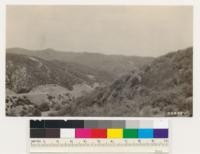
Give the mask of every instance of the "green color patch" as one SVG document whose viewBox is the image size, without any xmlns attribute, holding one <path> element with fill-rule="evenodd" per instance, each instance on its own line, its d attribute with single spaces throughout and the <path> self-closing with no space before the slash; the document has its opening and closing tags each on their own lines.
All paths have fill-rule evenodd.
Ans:
<svg viewBox="0 0 200 154">
<path fill-rule="evenodd" d="M 123 129 L 123 138 L 138 138 L 138 129 Z"/>
</svg>

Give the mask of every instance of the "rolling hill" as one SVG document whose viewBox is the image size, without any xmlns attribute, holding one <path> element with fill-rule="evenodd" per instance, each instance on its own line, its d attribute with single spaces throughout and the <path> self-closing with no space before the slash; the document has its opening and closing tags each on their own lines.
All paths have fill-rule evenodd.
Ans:
<svg viewBox="0 0 200 154">
<path fill-rule="evenodd" d="M 51 49 L 40 51 L 29 51 L 19 48 L 8 49 L 6 56 L 6 86 L 7 90 L 6 105 L 7 115 L 12 116 L 93 116 L 148 117 L 152 117 L 156 116 L 160 117 L 181 116 L 192 116 L 193 90 L 193 48 L 191 47 L 186 49 L 178 50 L 156 58 L 116 56 L 104 55 L 100 54 L 82 53 L 58 52 Z"/>
<path fill-rule="evenodd" d="M 81 64 L 68 63 L 55 60 L 50 61 L 46 60 L 36 57 L 24 55 L 15 54 L 11 53 L 7 53 L 6 58 L 6 87 L 16 93 L 26 93 L 30 91 L 34 88 L 41 85 L 52 84 L 56 84 L 66 88 L 72 90 L 74 85 L 84 83 L 92 86 L 95 83 L 106 83 L 112 81 L 112 76 L 102 71 L 95 70 L 86 66 L 80 65 Z"/>
<path fill-rule="evenodd" d="M 144 66 L 140 69 L 136 69 L 124 75 L 118 79 L 113 82 L 110 86 L 99 89 L 90 94 L 86 97 L 79 98 L 74 105 L 73 111 L 73 115 L 90 116 L 156 116 L 192 116 L 192 102 L 193 90 L 192 77 L 193 51 L 192 47 L 178 51 L 169 53 L 163 56 L 157 58 L 148 65 Z"/>
<path fill-rule="evenodd" d="M 152 61 L 155 58 L 149 57 L 128 56 L 116 55 L 106 55 L 97 53 L 79 52 L 67 52 L 57 51 L 53 49 L 37 50 L 38 51 L 29 50 L 21 48 L 10 48 L 5 51 L 8 53 L 12 53 L 22 55 L 26 55 L 31 56 L 38 57 L 45 60 L 55 60 L 64 62 L 77 64 L 88 67 L 92 69 L 105 72 L 105 73 L 110 75 L 114 78 L 111 79 L 116 79 L 116 77 L 120 77 L 122 74 L 127 73 L 127 72 L 132 70 L 132 69 L 140 67 Z"/>
<path fill-rule="evenodd" d="M 152 60 L 152 58 L 138 58 L 141 60 L 136 60 L 136 57 L 132 58 L 123 56 L 108 56 L 99 54 L 58 52 L 51 49 L 47 49 L 42 51 L 32 51 L 20 48 L 13 48 L 11 49 L 7 49 L 6 58 L 6 113 L 10 116 L 47 116 L 71 114 L 71 107 L 77 98 L 87 95 L 99 87 L 103 87 L 110 84 L 112 81 L 125 72 L 127 72 L 131 69 L 141 66 Z"/>
</svg>

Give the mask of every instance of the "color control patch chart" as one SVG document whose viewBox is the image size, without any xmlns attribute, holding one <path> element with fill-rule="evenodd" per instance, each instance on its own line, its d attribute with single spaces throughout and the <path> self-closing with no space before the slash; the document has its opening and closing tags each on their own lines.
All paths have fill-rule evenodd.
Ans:
<svg viewBox="0 0 200 154">
<path fill-rule="evenodd" d="M 148 153 L 165 154 L 169 153 L 169 129 L 167 120 L 114 120 L 53 120 L 30 120 L 30 153 L 45 153 L 49 152 L 64 153 L 127 153 L 147 154 Z"/>
</svg>

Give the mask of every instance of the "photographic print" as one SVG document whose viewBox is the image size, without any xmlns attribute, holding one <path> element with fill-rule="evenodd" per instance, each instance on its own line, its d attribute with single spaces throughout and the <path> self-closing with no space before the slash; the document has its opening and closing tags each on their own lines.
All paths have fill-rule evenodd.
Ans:
<svg viewBox="0 0 200 154">
<path fill-rule="evenodd" d="M 6 14 L 6 116 L 56 116 L 101 117 L 190 117 L 193 113 L 193 28 L 193 6 L 142 6 L 86 5 L 7 5 Z"/>
</svg>

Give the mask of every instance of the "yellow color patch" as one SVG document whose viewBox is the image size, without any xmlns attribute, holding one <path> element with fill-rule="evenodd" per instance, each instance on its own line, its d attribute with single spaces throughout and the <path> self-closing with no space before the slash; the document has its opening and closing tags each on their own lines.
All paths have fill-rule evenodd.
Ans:
<svg viewBox="0 0 200 154">
<path fill-rule="evenodd" d="M 123 138 L 123 129 L 107 129 L 107 138 Z"/>
</svg>

